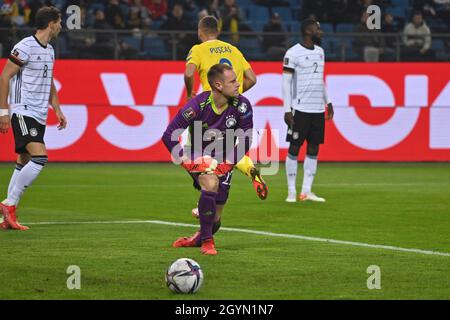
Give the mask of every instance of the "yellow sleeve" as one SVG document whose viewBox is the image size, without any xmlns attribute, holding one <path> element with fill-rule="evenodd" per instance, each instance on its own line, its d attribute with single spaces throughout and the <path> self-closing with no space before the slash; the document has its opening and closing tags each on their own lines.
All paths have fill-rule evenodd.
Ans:
<svg viewBox="0 0 450 320">
<path fill-rule="evenodd" d="M 187 57 L 186 60 L 186 64 L 192 63 L 193 64 L 197 66 L 197 70 L 199 68 L 200 64 L 200 58 L 198 45 L 194 45 L 189 52 Z"/>
<path fill-rule="evenodd" d="M 251 66 L 242 54 L 243 67 L 244 71 L 251 68 Z"/>
</svg>

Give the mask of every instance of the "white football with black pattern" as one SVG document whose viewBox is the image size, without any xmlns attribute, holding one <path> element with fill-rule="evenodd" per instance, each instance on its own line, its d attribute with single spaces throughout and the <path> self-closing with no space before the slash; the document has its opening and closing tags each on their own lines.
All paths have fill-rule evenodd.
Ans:
<svg viewBox="0 0 450 320">
<path fill-rule="evenodd" d="M 176 293 L 190 294 L 194 293 L 198 291 L 202 285 L 203 281 L 203 272 L 199 264 L 195 261 L 191 259 L 187 258 L 181 258 L 172 263 L 172 265 L 167 269 L 165 277 L 167 286 L 170 290 Z"/>
</svg>

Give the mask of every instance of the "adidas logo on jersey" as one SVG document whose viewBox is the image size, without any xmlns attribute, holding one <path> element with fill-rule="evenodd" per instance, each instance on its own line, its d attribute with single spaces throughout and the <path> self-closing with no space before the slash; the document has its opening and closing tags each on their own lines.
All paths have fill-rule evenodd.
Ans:
<svg viewBox="0 0 450 320">
<path fill-rule="evenodd" d="M 40 55 L 39 57 L 38 55 L 37 60 L 41 60 Z"/>
</svg>

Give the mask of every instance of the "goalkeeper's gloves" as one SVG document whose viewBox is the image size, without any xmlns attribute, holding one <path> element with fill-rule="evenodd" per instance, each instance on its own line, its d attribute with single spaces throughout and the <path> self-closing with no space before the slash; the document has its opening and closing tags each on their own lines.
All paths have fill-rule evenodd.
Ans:
<svg viewBox="0 0 450 320">
<path fill-rule="evenodd" d="M 193 161 L 190 159 L 186 159 L 182 161 L 181 166 L 189 172 L 192 173 L 214 173 L 218 164 L 217 160 L 214 159 L 209 156 L 204 156 L 198 158 Z"/>
<path fill-rule="evenodd" d="M 225 162 L 217 165 L 216 169 L 214 171 L 215 174 L 219 176 L 222 176 L 226 174 L 232 170 L 234 166 L 232 163 Z"/>
</svg>

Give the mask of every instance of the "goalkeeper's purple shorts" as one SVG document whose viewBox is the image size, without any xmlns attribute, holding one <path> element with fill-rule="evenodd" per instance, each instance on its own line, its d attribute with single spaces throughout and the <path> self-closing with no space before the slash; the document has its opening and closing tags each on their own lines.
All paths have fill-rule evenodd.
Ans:
<svg viewBox="0 0 450 320">
<path fill-rule="evenodd" d="M 219 187 L 218 194 L 216 198 L 216 205 L 224 205 L 227 201 L 229 194 L 230 186 L 231 188 L 232 171 L 229 172 L 220 178 L 219 176 Z M 198 173 L 189 173 L 193 179 L 193 185 L 197 190 L 201 190 L 200 184 L 199 183 L 198 178 L 200 174 Z"/>
</svg>

